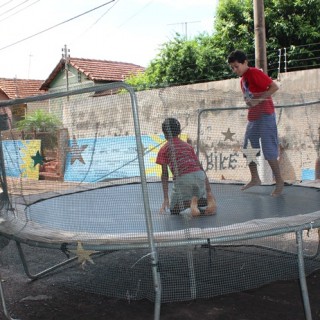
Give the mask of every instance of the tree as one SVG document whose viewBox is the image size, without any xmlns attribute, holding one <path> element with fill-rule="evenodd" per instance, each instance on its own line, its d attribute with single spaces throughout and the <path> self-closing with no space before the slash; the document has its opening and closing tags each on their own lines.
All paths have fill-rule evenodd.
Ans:
<svg viewBox="0 0 320 320">
<path fill-rule="evenodd" d="M 214 38 L 206 34 L 200 35 L 191 40 L 187 40 L 177 33 L 173 40 L 163 44 L 159 54 L 151 62 L 144 73 L 137 76 L 132 76 L 126 80 L 127 83 L 139 89 L 143 89 L 155 87 L 209 81 L 220 79 L 226 76 L 230 72 L 226 63 L 226 59 L 219 47 L 215 45 Z"/>
<path fill-rule="evenodd" d="M 128 79 L 129 84 L 143 89 L 152 87 L 209 81 L 233 77 L 226 62 L 228 54 L 235 49 L 240 49 L 247 52 L 249 62 L 252 66 L 255 62 L 253 0 L 220 0 L 217 9 L 214 27 L 215 32 L 211 35 L 203 34 L 192 39 L 188 40 L 177 34 L 173 40 L 163 44 L 159 53 L 147 68 L 144 74 Z M 276 78 L 278 71 L 279 49 L 286 47 L 288 66 L 291 71 L 319 66 L 316 58 L 320 56 L 320 14 L 320 0 L 264 0 L 268 66 L 269 75 Z"/>
<path fill-rule="evenodd" d="M 217 45 L 220 45 L 226 56 L 232 51 L 236 49 L 236 48 L 241 49 L 249 55 L 254 54 L 254 31 L 253 8 L 252 0 L 220 0 L 217 9 L 215 24 L 215 33 L 213 36 Z"/>
<path fill-rule="evenodd" d="M 41 139 L 41 148 L 42 152 L 47 149 L 54 149 L 57 145 L 57 131 L 62 125 L 60 119 L 54 115 L 41 109 L 38 109 L 33 112 L 26 115 L 24 119 L 17 122 L 17 128 L 25 132 L 26 138 L 37 138 Z"/>
<path fill-rule="evenodd" d="M 320 9 L 320 0 L 294 0 L 290 1 L 282 0 L 265 0 L 266 31 L 267 41 L 267 49 L 269 61 L 271 61 L 272 57 L 277 54 L 271 50 L 286 48 L 288 56 L 287 57 L 288 65 L 290 70 L 299 70 L 307 68 L 318 67 L 319 65 L 316 58 L 319 57 L 320 47 L 320 18 L 318 13 Z"/>
</svg>

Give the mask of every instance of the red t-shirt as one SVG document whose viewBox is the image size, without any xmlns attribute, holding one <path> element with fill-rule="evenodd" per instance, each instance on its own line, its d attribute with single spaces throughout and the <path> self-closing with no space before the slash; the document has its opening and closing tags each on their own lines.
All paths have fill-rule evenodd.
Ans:
<svg viewBox="0 0 320 320">
<path fill-rule="evenodd" d="M 159 151 L 156 159 L 156 163 L 161 165 L 165 164 L 168 165 L 175 178 L 185 174 L 202 170 L 199 163 L 198 159 L 192 146 L 186 142 L 182 141 L 179 137 L 174 137 L 171 142 L 167 141 L 164 146 L 161 147 Z"/>
<path fill-rule="evenodd" d="M 272 83 L 272 79 L 262 71 L 254 67 L 250 67 L 242 76 L 241 81 L 241 87 L 244 97 L 248 98 L 252 98 L 257 94 L 265 92 Z M 254 107 L 249 108 L 248 115 L 248 120 L 251 121 L 259 119 L 261 116 L 261 114 L 270 114 L 274 113 L 274 106 L 272 98 L 269 97 Z"/>
</svg>

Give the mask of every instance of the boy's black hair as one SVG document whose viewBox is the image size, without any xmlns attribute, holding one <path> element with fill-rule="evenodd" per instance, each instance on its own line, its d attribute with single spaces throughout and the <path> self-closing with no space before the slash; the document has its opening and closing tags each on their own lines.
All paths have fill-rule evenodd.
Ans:
<svg viewBox="0 0 320 320">
<path fill-rule="evenodd" d="M 162 124 L 162 130 L 165 135 L 166 136 L 170 137 L 174 137 L 178 136 L 181 132 L 181 127 L 180 123 L 177 119 L 173 118 L 166 118 Z"/>
<path fill-rule="evenodd" d="M 233 63 L 237 61 L 239 63 L 244 63 L 247 59 L 248 61 L 246 54 L 242 51 L 238 50 L 234 50 L 236 51 L 231 52 L 228 57 L 228 63 Z"/>
</svg>

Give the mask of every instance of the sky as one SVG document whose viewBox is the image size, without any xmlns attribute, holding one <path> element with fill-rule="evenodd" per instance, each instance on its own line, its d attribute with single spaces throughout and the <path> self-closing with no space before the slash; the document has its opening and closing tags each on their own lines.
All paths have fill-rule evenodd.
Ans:
<svg viewBox="0 0 320 320">
<path fill-rule="evenodd" d="M 173 39 L 176 33 L 186 36 L 190 38 L 205 32 L 212 34 L 217 0 L 74 0 L 0 0 L 0 27 L 1 31 L 0 46 L 0 78 L 36 79 L 41 80 L 47 79 L 62 57 L 63 49 L 67 48 L 71 57 L 91 59 L 97 59 L 132 63 L 147 67 L 151 60 L 155 58 L 160 49 L 162 44 Z"/>
</svg>

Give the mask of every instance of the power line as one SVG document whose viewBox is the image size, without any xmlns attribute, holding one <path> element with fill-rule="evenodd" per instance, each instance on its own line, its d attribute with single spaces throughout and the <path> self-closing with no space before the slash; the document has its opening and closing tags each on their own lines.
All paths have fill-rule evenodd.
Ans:
<svg viewBox="0 0 320 320">
<path fill-rule="evenodd" d="M 13 10 L 27 2 L 31 0 L 26 0 L 21 3 L 15 6 L 0 14 L 0 16 L 1 16 Z"/>
<path fill-rule="evenodd" d="M 63 24 L 67 23 L 84 15 L 96 10 L 109 4 L 115 1 L 116 0 L 111 0 L 99 6 L 85 12 L 69 19 L 57 24 L 53 26 L 43 30 L 37 33 L 22 39 L 4 47 L 0 48 L 0 51 L 13 46 L 17 44 L 27 40 L 41 34 L 57 27 Z"/>
<path fill-rule="evenodd" d="M 90 27 L 85 31 L 87 31 L 93 27 L 95 25 L 109 12 L 120 0 L 116 0 L 116 2 L 109 8 L 108 9 L 108 10 L 101 15 Z"/>
<path fill-rule="evenodd" d="M 21 9 L 17 11 L 6 17 L 1 20 L 0 21 L 1 22 L 13 16 L 26 9 L 38 2 L 41 0 L 36 0 L 36 1 Z"/>
<path fill-rule="evenodd" d="M 9 0 L 11 1 L 8 1 L 0 6 L 0 8 L 3 7 L 9 3 L 13 1 L 14 0 Z"/>
<path fill-rule="evenodd" d="M 150 1 L 139 10 L 131 16 L 120 25 L 117 27 L 120 28 L 124 25 L 131 20 L 141 12 L 148 6 L 153 2 L 155 1 L 153 0 Z"/>
<path fill-rule="evenodd" d="M 129 21 L 139 14 L 141 12 L 148 6 L 153 2 L 155 1 L 153 0 L 151 0 L 139 10 L 122 23 L 118 28 L 120 28 L 124 25 Z M 105 12 L 83 33 L 89 32 L 87 31 L 89 30 L 95 25 L 111 10 L 120 0 L 116 0 L 116 2 Z"/>
</svg>

